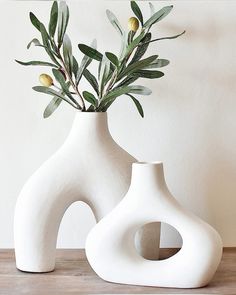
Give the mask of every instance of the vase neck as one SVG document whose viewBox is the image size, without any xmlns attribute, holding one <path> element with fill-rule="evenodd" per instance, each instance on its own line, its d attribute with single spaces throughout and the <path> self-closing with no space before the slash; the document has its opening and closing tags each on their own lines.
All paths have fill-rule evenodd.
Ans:
<svg viewBox="0 0 236 295">
<path fill-rule="evenodd" d="M 153 163 L 137 162 L 132 165 L 132 174 L 130 190 L 135 189 L 135 191 L 148 191 L 153 190 L 153 188 L 160 191 L 161 190 L 165 190 L 167 186 L 166 185 L 164 174 L 163 165 L 162 163 Z"/>
<path fill-rule="evenodd" d="M 76 114 L 72 128 L 69 135 L 69 139 L 78 141 L 81 145 L 84 141 L 100 140 L 104 140 L 111 137 L 108 127 L 107 113 L 81 112 Z"/>
</svg>

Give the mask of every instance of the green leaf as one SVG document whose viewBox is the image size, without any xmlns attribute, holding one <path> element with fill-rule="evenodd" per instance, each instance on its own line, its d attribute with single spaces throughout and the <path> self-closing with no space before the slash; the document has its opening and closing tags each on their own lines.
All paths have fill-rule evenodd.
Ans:
<svg viewBox="0 0 236 295">
<path fill-rule="evenodd" d="M 144 37 L 142 41 L 142 43 L 140 43 L 140 44 L 137 48 L 133 57 L 130 63 L 131 64 L 135 62 L 136 61 L 140 60 L 146 52 L 148 48 L 149 44 L 144 42 L 148 42 L 150 41 L 152 36 L 151 33 L 147 33 Z"/>
<path fill-rule="evenodd" d="M 74 99 L 69 90 L 69 88 L 66 83 L 65 80 L 64 76 L 63 75 L 59 70 L 55 69 L 52 70 L 54 76 L 55 76 L 56 79 L 59 83 L 60 84 L 63 91 L 68 97 L 71 101 L 77 105 L 78 105 L 76 100 Z"/>
<path fill-rule="evenodd" d="M 136 38 L 126 47 L 125 56 L 129 55 L 138 45 L 143 38 L 145 34 L 144 30 L 140 35 Z"/>
<path fill-rule="evenodd" d="M 138 111 L 142 118 L 144 117 L 144 112 L 142 107 L 139 101 L 133 96 L 129 94 L 126 95 L 128 96 L 132 99 L 135 104 L 135 106 L 136 106 Z"/>
<path fill-rule="evenodd" d="M 164 73 L 160 71 L 154 71 L 144 70 L 140 70 L 135 72 L 131 75 L 141 78 L 145 78 L 152 79 L 160 78 L 165 75 L 164 74 Z"/>
<path fill-rule="evenodd" d="M 58 108 L 62 101 L 62 99 L 57 97 L 53 97 L 53 99 L 51 101 L 47 106 L 43 114 L 43 117 L 46 118 L 47 118 L 52 115 L 53 112 Z"/>
<path fill-rule="evenodd" d="M 109 59 L 111 63 L 117 67 L 119 66 L 119 62 L 118 57 L 114 54 L 110 52 L 106 52 L 105 54 L 108 59 Z"/>
<path fill-rule="evenodd" d="M 72 46 L 71 41 L 68 35 L 66 34 L 64 35 L 63 44 L 63 53 L 64 59 L 66 66 L 67 69 L 70 73 L 71 75 L 73 68 L 73 63 Z"/>
<path fill-rule="evenodd" d="M 78 46 L 81 52 L 93 59 L 98 60 L 96 61 L 101 61 L 103 57 L 103 55 L 95 49 L 91 47 L 84 44 L 79 44 Z"/>
<path fill-rule="evenodd" d="M 163 59 L 157 59 L 157 60 L 150 64 L 146 67 L 144 68 L 146 69 L 159 68 L 167 66 L 169 64 L 169 60 Z"/>
<path fill-rule="evenodd" d="M 54 64 L 46 62 L 40 61 L 35 61 L 23 62 L 18 60 L 14 60 L 18 63 L 25 66 L 48 66 L 57 68 L 58 66 Z"/>
<path fill-rule="evenodd" d="M 90 84 L 93 88 L 97 94 L 98 96 L 99 94 L 99 86 L 97 80 L 94 75 L 92 75 L 90 71 L 86 69 L 83 72 L 83 74 L 86 79 Z"/>
<path fill-rule="evenodd" d="M 133 64 L 128 65 L 128 67 L 124 69 L 124 71 L 118 76 L 118 80 L 119 80 L 124 77 L 131 74 L 136 71 L 142 69 L 146 67 L 151 63 L 156 60 L 158 56 L 156 55 L 154 55 L 145 59 L 143 59 L 133 63 Z"/>
<path fill-rule="evenodd" d="M 30 18 L 31 22 L 38 31 L 40 31 L 40 25 L 41 23 L 35 15 L 31 12 L 30 13 Z"/>
<path fill-rule="evenodd" d="M 74 104 L 62 95 L 61 92 L 58 92 L 48 87 L 42 86 L 36 86 L 32 88 L 33 90 L 37 92 L 46 94 L 60 98 L 65 101 L 69 104 L 75 108 L 77 108 Z"/>
<path fill-rule="evenodd" d="M 28 45 L 27 44 L 27 49 L 29 49 L 33 43 L 35 46 L 41 46 L 41 44 L 39 40 L 35 38 L 31 41 L 30 41 Z"/>
<path fill-rule="evenodd" d="M 99 74 L 99 91 L 101 95 L 102 95 L 104 88 L 108 79 L 108 77 L 110 73 L 110 62 L 108 58 L 104 55 L 102 60 L 100 69 Z"/>
<path fill-rule="evenodd" d="M 32 89 L 37 92 L 38 92 L 42 93 L 51 95 L 55 96 L 54 95 L 63 99 L 62 95 L 58 92 L 48 87 L 42 86 L 34 86 Z"/>
<path fill-rule="evenodd" d="M 89 65 L 92 61 L 92 58 L 86 55 L 84 55 L 76 77 L 76 81 L 77 85 L 78 85 L 82 77 L 84 71 Z M 97 45 L 96 39 L 94 39 L 91 45 L 91 48 L 96 49 Z"/>
<path fill-rule="evenodd" d="M 73 69 L 72 69 L 75 79 L 77 77 L 78 71 L 79 68 L 78 63 L 75 57 L 73 55 Z"/>
<path fill-rule="evenodd" d="M 173 8 L 173 5 L 169 6 L 166 6 L 164 7 L 160 10 L 155 13 L 154 14 L 154 15 L 145 22 L 143 27 L 145 28 L 149 28 L 149 30 L 151 26 L 156 23 L 160 21 L 164 18 L 170 13 Z"/>
<path fill-rule="evenodd" d="M 131 84 L 139 78 L 140 77 L 135 76 L 131 76 L 133 75 L 129 76 L 124 79 L 118 84 L 116 88 L 124 86 L 127 86 Z"/>
<path fill-rule="evenodd" d="M 87 110 L 87 112 L 94 112 L 95 111 L 95 107 L 92 105 L 90 105 Z"/>
<path fill-rule="evenodd" d="M 186 31 L 184 31 L 181 33 L 173 36 L 163 37 L 159 38 L 151 40 L 152 41 L 145 42 L 145 44 L 154 42 L 162 40 L 171 39 L 175 39 L 184 34 L 185 34 Z"/>
<path fill-rule="evenodd" d="M 124 35 L 124 31 L 121 26 L 118 20 L 114 14 L 109 10 L 106 10 L 106 13 L 108 18 L 110 22 L 113 26 L 119 33 L 122 37 Z"/>
<path fill-rule="evenodd" d="M 59 47 L 61 47 L 68 24 L 69 20 L 69 9 L 65 1 L 61 1 L 59 5 L 58 20 L 58 43 Z"/>
<path fill-rule="evenodd" d="M 141 23 L 143 27 L 143 16 L 141 11 L 138 5 L 135 1 L 131 1 L 131 8 L 134 13 L 137 17 Z"/>
<path fill-rule="evenodd" d="M 132 93 L 136 94 L 149 95 L 151 94 L 151 90 L 143 86 L 138 86 L 132 85 L 130 86 L 122 87 L 115 89 L 108 94 L 108 95 L 103 98 L 98 108 L 96 109 L 99 111 L 106 111 L 110 105 L 114 102 L 116 98 L 124 94 Z"/>
<path fill-rule="evenodd" d="M 131 86 L 121 87 L 120 87 L 110 92 L 102 99 L 101 103 L 101 107 L 105 106 L 108 103 L 115 98 L 116 98 L 124 94 L 131 93 L 142 95 L 149 95 L 152 93 L 151 90 L 143 86 L 135 85 L 129 85 Z"/>
<path fill-rule="evenodd" d="M 96 107 L 98 102 L 94 95 L 91 93 L 87 91 L 84 91 L 83 94 L 84 99 Z"/>
<path fill-rule="evenodd" d="M 40 30 L 43 42 L 44 47 L 45 45 L 45 50 L 53 62 L 57 64 L 59 67 L 60 65 L 55 57 L 53 52 L 51 48 L 50 42 L 50 38 L 46 30 L 45 26 L 41 23 L 40 26 Z"/>
<path fill-rule="evenodd" d="M 121 39 L 121 44 L 120 51 L 119 55 L 121 59 L 122 58 L 125 56 L 127 45 L 129 45 L 128 42 L 128 33 L 126 32 L 124 32 L 124 34 Z"/>
<path fill-rule="evenodd" d="M 132 43 L 135 33 L 134 31 L 129 31 L 128 36 L 128 45 Z"/>
<path fill-rule="evenodd" d="M 51 9 L 50 19 L 49 26 L 49 34 L 52 38 L 54 37 L 57 25 L 58 17 L 58 5 L 57 1 L 54 1 Z"/>
</svg>

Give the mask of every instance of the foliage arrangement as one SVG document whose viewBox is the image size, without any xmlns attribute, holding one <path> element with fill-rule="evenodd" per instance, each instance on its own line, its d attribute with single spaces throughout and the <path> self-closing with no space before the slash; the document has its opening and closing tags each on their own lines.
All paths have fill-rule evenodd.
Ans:
<svg viewBox="0 0 236 295">
<path fill-rule="evenodd" d="M 97 50 L 96 40 L 89 46 L 85 44 L 78 44 L 79 49 L 83 54 L 83 58 L 79 64 L 72 50 L 72 44 L 70 38 L 66 33 L 69 20 L 69 9 L 65 1 L 58 2 L 54 0 L 51 10 L 48 28 L 30 11 L 30 18 L 31 22 L 41 35 L 41 41 L 35 38 L 27 46 L 28 50 L 33 45 L 41 47 L 45 50 L 51 62 L 39 61 L 34 61 L 24 62 L 16 60 L 20 64 L 26 66 L 44 66 L 51 67 L 54 78 L 47 74 L 41 74 L 39 80 L 42 85 L 33 87 L 35 91 L 50 95 L 52 99 L 44 111 L 44 118 L 49 117 L 58 107 L 63 100 L 76 109 L 83 112 L 105 112 L 118 97 L 122 95 L 127 95 L 134 103 L 140 115 L 143 117 L 144 113 L 141 105 L 135 95 L 151 95 L 151 90 L 143 86 L 132 84 L 140 78 L 157 79 L 162 77 L 164 73 L 158 69 L 168 65 L 169 61 L 165 59 L 161 59 L 156 55 L 143 58 L 147 50 L 150 43 L 159 41 L 165 39 L 173 39 L 178 37 L 185 33 L 185 31 L 175 36 L 152 39 L 151 28 L 157 23 L 167 16 L 172 10 L 173 6 L 166 6 L 161 9 L 156 11 L 152 3 L 149 3 L 150 6 L 151 16 L 145 21 L 142 12 L 135 0 L 130 2 L 132 10 L 134 14 L 128 21 L 128 32 L 124 30 L 115 15 L 109 10 L 106 11 L 107 17 L 112 25 L 121 37 L 121 49 L 119 55 L 109 52 L 102 53 Z M 92 85 L 93 92 L 85 91 L 81 92 L 80 87 L 81 79 L 85 79 Z M 97 62 L 98 71 L 95 76 L 89 69 L 90 62 Z"/>
</svg>

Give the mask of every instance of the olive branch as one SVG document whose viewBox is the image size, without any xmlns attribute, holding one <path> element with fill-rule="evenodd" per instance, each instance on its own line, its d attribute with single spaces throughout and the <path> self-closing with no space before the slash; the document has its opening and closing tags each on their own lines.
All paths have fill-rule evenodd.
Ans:
<svg viewBox="0 0 236 295">
<path fill-rule="evenodd" d="M 106 112 L 107 110 L 119 96 L 126 95 L 133 101 L 140 115 L 144 117 L 144 111 L 139 101 L 134 95 L 151 95 L 151 90 L 146 87 L 132 84 L 140 78 L 155 79 L 161 78 L 165 74 L 161 71 L 155 70 L 169 65 L 169 61 L 165 59 L 160 59 L 157 54 L 143 59 L 150 43 L 166 39 L 174 39 L 185 33 L 185 31 L 178 35 L 153 39 L 150 31 L 153 25 L 159 22 L 171 12 L 173 6 L 166 6 L 161 9 L 156 11 L 152 3 L 149 3 L 151 15 L 145 22 L 140 8 L 135 1 L 131 1 L 131 8 L 135 16 L 131 17 L 128 22 L 128 33 L 124 30 L 115 15 L 109 10 L 105 11 L 110 22 L 121 37 L 121 50 L 118 56 L 110 51 L 103 54 L 97 50 L 97 43 L 95 39 L 91 45 L 82 44 L 78 44 L 78 48 L 84 55 L 79 65 L 73 53 L 71 41 L 67 33 L 67 29 L 69 20 L 69 9 L 67 5 L 64 1 L 58 2 L 54 1 L 51 9 L 48 30 L 43 23 L 30 11 L 30 18 L 31 22 L 41 35 L 41 42 L 35 37 L 27 46 L 28 50 L 33 45 L 41 47 L 45 50 L 51 62 L 39 61 L 34 61 L 24 62 L 17 60 L 15 61 L 25 66 L 42 66 L 51 67 L 55 82 L 51 76 L 47 74 L 41 74 L 39 79 L 42 86 L 34 86 L 33 90 L 52 96 L 52 99 L 44 111 L 44 118 L 48 117 L 57 109 L 63 100 L 76 109 L 83 112 Z M 82 79 L 86 79 L 90 84 L 94 93 L 87 91 L 81 92 L 79 85 Z M 93 62 L 97 62 L 98 74 L 94 76 L 89 69 L 89 65 Z"/>
</svg>

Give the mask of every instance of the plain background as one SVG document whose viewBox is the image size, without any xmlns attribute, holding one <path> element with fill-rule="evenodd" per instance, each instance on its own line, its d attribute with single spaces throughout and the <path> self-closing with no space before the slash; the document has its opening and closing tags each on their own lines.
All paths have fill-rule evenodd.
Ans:
<svg viewBox="0 0 236 295">
<path fill-rule="evenodd" d="M 174 3 L 174 11 L 153 29 L 155 37 L 176 34 L 186 29 L 187 33 L 179 39 L 156 43 L 151 46 L 149 53 L 171 60 L 170 66 L 164 68 L 165 76 L 159 80 L 142 82 L 153 90 L 153 95 L 141 99 L 145 113 L 144 120 L 139 116 L 133 104 L 125 97 L 119 98 L 109 111 L 109 126 L 114 139 L 129 152 L 139 159 L 147 161 L 164 161 L 167 185 L 179 202 L 208 222 L 218 230 L 224 240 L 224 246 L 236 246 L 236 50 L 236 1 L 159 1 L 154 3 L 157 8 Z M 0 248 L 13 247 L 13 227 L 14 205 L 21 188 L 30 175 L 51 155 L 58 149 L 65 139 L 71 127 L 75 113 L 73 109 L 64 104 L 47 121 L 42 118 L 43 111 L 49 101 L 48 97 L 35 92 L 30 88 L 38 84 L 38 75 L 44 72 L 50 73 L 48 68 L 29 67 L 25 68 L 15 63 L 14 58 L 23 60 L 42 59 L 46 57 L 41 48 L 26 49 L 27 43 L 35 37 L 39 37 L 37 31 L 31 26 L 28 16 L 29 11 L 33 11 L 43 21 L 47 21 L 51 3 L 43 1 L 1 1 L 0 20 L 0 97 L 1 101 L 0 116 Z M 73 41 L 74 54 L 81 60 L 81 55 L 76 47 L 78 43 L 90 43 L 96 36 L 99 50 L 104 50 L 117 52 L 120 40 L 118 35 L 106 18 L 105 11 L 108 7 L 117 15 L 124 27 L 132 14 L 127 1 L 69 1 L 71 16 L 68 33 Z M 85 204 L 76 203 L 68 209 L 61 225 L 58 241 L 58 247 L 83 247 L 87 233 L 94 224 L 94 218 L 90 210 Z M 181 239 L 171 230 L 164 230 L 162 245 L 167 246 L 178 246 Z M 143 2 L 139 4 L 144 10 L 147 18 L 149 15 L 148 2 Z M 82 83 L 82 88 L 86 88 L 88 84 Z"/>
</svg>

